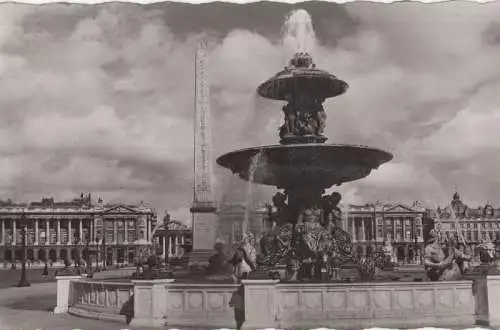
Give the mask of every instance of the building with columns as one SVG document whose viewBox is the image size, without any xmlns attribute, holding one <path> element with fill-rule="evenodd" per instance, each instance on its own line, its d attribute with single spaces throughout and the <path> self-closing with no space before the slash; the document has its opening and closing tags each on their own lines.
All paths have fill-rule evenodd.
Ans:
<svg viewBox="0 0 500 330">
<path fill-rule="evenodd" d="M 0 203 L 0 262 L 7 263 L 18 262 L 22 257 L 22 244 L 23 226 L 26 231 L 27 261 L 36 264 L 43 264 L 45 260 L 53 264 L 61 264 L 66 260 L 75 260 L 80 259 L 89 260 L 94 263 L 106 261 L 106 265 L 134 263 L 140 250 L 152 246 L 152 231 L 156 224 L 156 212 L 151 208 L 145 206 L 142 202 L 138 205 L 106 204 L 100 197 L 97 202 L 93 202 L 90 194 L 81 194 L 80 198 L 67 202 L 58 202 L 51 198 L 44 198 L 39 202 L 34 202 L 27 204 L 16 204 L 9 201 Z"/>
<path fill-rule="evenodd" d="M 433 222 L 432 226 L 447 237 L 453 236 L 457 237 L 461 233 L 470 249 L 471 254 L 477 256 L 480 254 L 477 248 L 482 242 L 493 242 L 499 251 L 500 247 L 500 208 L 495 208 L 489 203 L 475 208 L 471 208 L 462 201 L 458 192 L 455 192 L 449 205 L 444 207 L 438 207 L 433 213 Z"/>
<path fill-rule="evenodd" d="M 156 231 L 154 235 L 157 247 L 161 255 L 168 260 L 182 259 L 187 258 L 192 248 L 192 229 L 177 221 L 168 219 L 170 220 L 163 223 Z"/>
<path fill-rule="evenodd" d="M 362 255 L 366 255 L 375 247 L 382 247 L 388 240 L 393 248 L 394 253 L 393 258 L 401 264 L 420 264 L 424 249 L 423 226 L 426 221 L 428 214 L 427 210 L 416 203 L 412 206 L 405 205 L 400 203 L 373 203 L 375 204 L 357 205 L 348 205 L 343 211 L 343 226 L 351 235 L 353 244 L 358 253 Z"/>
<path fill-rule="evenodd" d="M 392 246 L 394 254 L 393 259 L 402 264 L 419 264 L 423 255 L 424 243 L 423 230 L 429 214 L 427 210 L 416 203 L 410 206 L 399 203 L 375 203 L 363 205 L 341 205 L 342 214 L 341 227 L 351 234 L 353 245 L 359 254 L 366 255 L 376 247 L 382 247 L 388 240 Z M 257 205 L 248 210 L 244 205 L 233 204 L 221 207 L 218 214 L 220 223 L 219 236 L 224 242 L 233 242 L 241 240 L 244 230 L 243 226 L 245 218 L 247 219 L 247 230 L 253 233 L 256 238 L 264 231 L 265 226 L 264 222 L 267 217 L 267 210 L 265 206 Z"/>
</svg>

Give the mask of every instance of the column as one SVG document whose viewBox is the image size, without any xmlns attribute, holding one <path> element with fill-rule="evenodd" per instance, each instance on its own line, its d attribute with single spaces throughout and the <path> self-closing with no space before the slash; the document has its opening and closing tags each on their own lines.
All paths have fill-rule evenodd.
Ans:
<svg viewBox="0 0 500 330">
<path fill-rule="evenodd" d="M 16 220 L 14 219 L 12 219 L 12 245 L 16 245 L 16 235 L 17 237 L 16 233 L 17 231 L 16 224 Z M 15 256 L 12 258 L 15 259 Z"/>
<path fill-rule="evenodd" d="M 61 220 L 59 218 L 57 221 L 57 243 L 56 243 L 57 245 L 61 244 L 61 229 L 60 224 Z"/>
<path fill-rule="evenodd" d="M 38 219 L 34 219 L 35 229 L 35 233 L 34 244 L 37 245 L 39 244 L 39 221 Z"/>
<path fill-rule="evenodd" d="M 378 239 L 378 220 L 376 216 L 377 215 L 375 215 L 372 222 L 373 224 L 373 229 L 372 231 L 373 235 L 372 239 L 375 241 L 379 240 Z"/>
<path fill-rule="evenodd" d="M 181 237 L 181 244 L 184 245 L 185 243 L 185 237 L 183 234 Z"/>
<path fill-rule="evenodd" d="M 91 220 L 92 230 L 92 241 L 95 242 L 96 242 L 97 238 L 96 225 L 95 221 L 95 217 Z"/>
<path fill-rule="evenodd" d="M 150 222 L 148 216 L 146 219 L 146 240 L 148 240 L 149 242 L 150 238 Z"/>
<path fill-rule="evenodd" d="M 112 222 L 113 220 L 113 244 L 115 244 L 116 245 L 118 240 L 117 239 L 118 232 L 117 231 L 117 219 L 113 219 Z"/>
<path fill-rule="evenodd" d="M 351 218 L 350 221 L 351 226 L 351 230 L 352 240 L 354 244 L 357 240 L 357 234 L 356 223 L 355 218 Z"/>
<path fill-rule="evenodd" d="M 403 216 L 400 220 L 401 222 L 402 230 L 403 238 L 403 242 L 406 242 L 406 232 L 405 223 L 405 219 Z"/>
<path fill-rule="evenodd" d="M 178 235 L 174 236 L 174 254 L 177 258 L 178 254 L 178 238 L 177 236 Z"/>
<path fill-rule="evenodd" d="M 71 245 L 72 243 L 73 238 L 72 235 L 72 221 L 70 218 L 68 221 L 68 243 L 66 244 Z"/>
<path fill-rule="evenodd" d="M 166 237 L 164 236 L 162 236 L 162 243 L 163 253 L 163 257 L 165 258 L 167 257 L 166 250 Z"/>
<path fill-rule="evenodd" d="M 392 234 L 393 240 L 396 240 L 397 239 L 396 234 L 396 219 L 394 218 L 389 219 L 391 220 L 392 226 L 393 236 Z"/>
<path fill-rule="evenodd" d="M 6 221 L 5 219 L 1 219 L 1 228 L 2 234 L 1 241 L 4 246 L 5 243 L 5 221 Z"/>
<path fill-rule="evenodd" d="M 171 257 L 172 255 L 172 238 L 170 235 L 168 238 L 168 256 Z"/>
<path fill-rule="evenodd" d="M 84 239 L 83 234 L 83 219 L 79 219 L 79 230 L 80 244 L 82 243 Z"/>
<path fill-rule="evenodd" d="M 360 222 L 361 226 L 361 241 L 366 241 L 366 228 L 364 218 L 361 218 Z"/>
<path fill-rule="evenodd" d="M 124 241 L 125 244 L 128 244 L 128 219 L 125 219 L 124 222 L 124 230 L 125 234 Z"/>
<path fill-rule="evenodd" d="M 94 219 L 92 219 L 94 218 L 90 219 L 89 224 L 89 237 L 90 243 L 94 242 L 95 238 L 94 231 Z"/>
</svg>

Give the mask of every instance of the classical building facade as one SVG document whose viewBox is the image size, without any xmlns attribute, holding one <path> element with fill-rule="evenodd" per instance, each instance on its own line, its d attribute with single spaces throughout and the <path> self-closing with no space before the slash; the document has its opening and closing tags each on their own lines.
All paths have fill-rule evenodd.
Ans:
<svg viewBox="0 0 500 330">
<path fill-rule="evenodd" d="M 357 252 L 363 255 L 369 254 L 373 248 L 383 246 L 387 241 L 393 246 L 393 259 L 402 264 L 420 264 L 424 249 L 423 226 L 428 214 L 427 210 L 416 203 L 411 206 L 398 203 L 374 203 L 376 204 L 356 205 L 349 205 L 343 209 L 343 226 L 351 235 L 353 243 Z"/>
<path fill-rule="evenodd" d="M 419 264 L 423 255 L 424 243 L 423 231 L 428 215 L 428 211 L 416 203 L 411 206 L 398 203 L 377 203 L 364 205 L 342 205 L 342 219 L 341 224 L 342 228 L 351 234 L 354 247 L 360 255 L 366 255 L 377 246 L 382 247 L 388 240 L 392 246 L 394 253 L 393 259 L 404 264 Z M 220 227 L 219 232 L 220 239 L 225 242 L 233 242 L 241 240 L 244 231 L 243 227 L 246 218 L 248 226 L 247 230 L 253 233 L 255 237 L 259 237 L 264 230 L 268 211 L 265 206 L 257 205 L 248 210 L 245 206 L 237 204 L 225 206 L 219 210 Z"/>
<path fill-rule="evenodd" d="M 171 220 L 169 215 L 166 214 L 164 221 L 157 229 L 154 234 L 157 249 L 160 255 L 161 255 L 168 260 L 177 259 L 182 259 L 188 256 L 192 249 L 192 229 L 178 221 Z"/>
<path fill-rule="evenodd" d="M 487 203 L 483 206 L 472 208 L 463 203 L 459 194 L 455 192 L 451 202 L 448 206 L 442 207 L 438 207 L 433 214 L 433 226 L 443 235 L 447 237 L 454 236 L 459 238 L 463 237 L 470 249 L 472 254 L 478 256 L 477 246 L 483 242 L 490 241 L 494 243 L 500 249 L 500 208 L 494 208 L 491 204 Z"/>
<path fill-rule="evenodd" d="M 232 204 L 230 205 L 225 205 L 218 210 L 219 224 L 218 236 L 221 241 L 225 243 L 238 242 L 243 238 L 244 231 L 248 231 L 253 233 L 254 237 L 258 238 L 264 230 L 265 226 L 264 222 L 267 211 L 264 205 L 255 205 L 251 207 L 248 207 L 241 204 Z"/>
<path fill-rule="evenodd" d="M 27 260 L 31 263 L 42 263 L 46 261 L 53 264 L 62 264 L 64 260 L 71 260 L 82 259 L 101 263 L 105 261 L 108 265 L 118 263 L 134 263 L 141 250 L 152 246 L 152 231 L 156 224 L 156 212 L 142 203 L 136 206 L 115 204 L 106 204 L 100 197 L 97 202 L 93 202 L 90 194 L 83 194 L 79 197 L 69 202 L 58 202 L 51 198 L 45 198 L 38 202 L 34 202 L 27 204 L 16 204 L 9 201 L 0 203 L 0 258 L 5 264 L 19 261 L 22 257 L 23 228 L 26 232 L 26 240 Z"/>
</svg>

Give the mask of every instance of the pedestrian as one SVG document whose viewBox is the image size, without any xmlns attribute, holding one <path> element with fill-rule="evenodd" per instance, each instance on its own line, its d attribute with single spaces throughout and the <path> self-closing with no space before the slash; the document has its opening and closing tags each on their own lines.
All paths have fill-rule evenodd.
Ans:
<svg viewBox="0 0 500 330">
<path fill-rule="evenodd" d="M 244 285 L 239 285 L 238 290 L 234 292 L 230 300 L 229 305 L 229 306 L 234 308 L 234 313 L 236 324 L 236 330 L 241 330 L 243 324 L 245 320 L 244 296 Z"/>
</svg>

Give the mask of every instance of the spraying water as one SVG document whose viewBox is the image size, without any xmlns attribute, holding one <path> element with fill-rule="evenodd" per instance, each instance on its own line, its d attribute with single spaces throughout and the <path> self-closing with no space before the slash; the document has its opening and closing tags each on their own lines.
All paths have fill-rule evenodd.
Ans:
<svg viewBox="0 0 500 330">
<path fill-rule="evenodd" d="M 248 232 L 249 228 L 249 224 L 250 210 L 253 207 L 252 202 L 253 183 L 255 178 L 255 172 L 257 171 L 258 167 L 261 162 L 262 152 L 257 153 L 252 159 L 249 169 L 249 179 L 246 184 L 247 184 L 246 189 L 246 196 L 245 200 L 246 204 L 244 217 L 242 229 L 244 234 Z"/>
<path fill-rule="evenodd" d="M 306 52 L 313 56 L 314 56 L 317 43 L 317 39 L 313 27 L 311 17 L 307 11 L 303 9 L 299 9 L 291 12 L 286 18 L 283 28 L 283 38 L 282 40 L 285 58 L 287 62 L 296 52 Z"/>
</svg>

